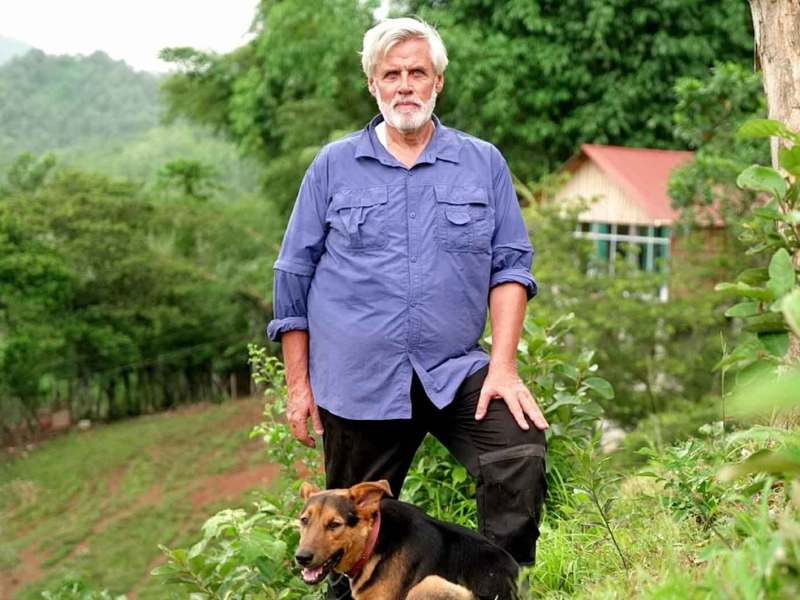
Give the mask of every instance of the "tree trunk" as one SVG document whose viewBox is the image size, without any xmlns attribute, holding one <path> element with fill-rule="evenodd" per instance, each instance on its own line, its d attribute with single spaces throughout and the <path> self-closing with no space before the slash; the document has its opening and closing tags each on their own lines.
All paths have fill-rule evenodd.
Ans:
<svg viewBox="0 0 800 600">
<path fill-rule="evenodd" d="M 767 101 L 769 118 L 783 122 L 793 131 L 800 131 L 800 0 L 749 0 L 753 19 L 757 58 L 757 66 L 761 67 Z M 792 334 L 788 359 L 795 363 L 800 362 L 800 338 Z M 778 153 L 782 142 L 775 137 L 771 141 L 772 163 L 774 168 L 779 170 Z M 800 267 L 800 250 L 794 256 L 795 267 Z"/>
</svg>

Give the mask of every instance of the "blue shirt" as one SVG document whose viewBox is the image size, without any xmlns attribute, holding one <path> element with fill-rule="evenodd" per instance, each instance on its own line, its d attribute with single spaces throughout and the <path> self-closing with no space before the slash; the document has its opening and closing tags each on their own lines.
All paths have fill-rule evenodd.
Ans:
<svg viewBox="0 0 800 600">
<path fill-rule="evenodd" d="M 378 140 L 374 128 L 383 118 L 379 115 L 363 130 L 324 147 L 308 169 L 301 186 L 274 269 L 274 319 L 268 324 L 268 336 L 277 341 L 284 331 L 301 329 L 309 331 L 309 373 L 316 404 L 346 419 L 402 419 L 411 417 L 410 386 L 415 370 L 431 400 L 440 409 L 450 403 L 463 380 L 490 362 L 487 353 L 478 345 L 487 317 L 489 288 L 510 281 L 525 286 L 529 299 L 535 295 L 538 287 L 531 273 L 532 249 L 505 159 L 493 145 L 441 124 L 436 117 L 433 136 L 415 164 L 409 169 L 392 156 Z"/>
</svg>

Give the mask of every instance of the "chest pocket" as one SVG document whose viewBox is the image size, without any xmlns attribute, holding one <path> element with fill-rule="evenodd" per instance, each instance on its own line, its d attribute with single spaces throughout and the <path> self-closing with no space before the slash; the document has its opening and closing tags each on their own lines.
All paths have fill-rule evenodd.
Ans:
<svg viewBox="0 0 800 600">
<path fill-rule="evenodd" d="M 485 189 L 477 187 L 447 186 L 435 186 L 437 218 L 436 225 L 436 239 L 441 248 L 449 252 L 491 253 L 491 241 L 494 225 L 493 211 L 488 204 L 488 195 Z"/>
<path fill-rule="evenodd" d="M 385 186 L 371 188 L 347 189 L 335 193 L 329 206 L 326 220 L 335 231 L 344 238 L 345 247 L 357 251 L 384 248 L 387 244 L 388 240 L 385 234 L 386 222 L 386 206 L 388 198 L 387 190 Z"/>
</svg>

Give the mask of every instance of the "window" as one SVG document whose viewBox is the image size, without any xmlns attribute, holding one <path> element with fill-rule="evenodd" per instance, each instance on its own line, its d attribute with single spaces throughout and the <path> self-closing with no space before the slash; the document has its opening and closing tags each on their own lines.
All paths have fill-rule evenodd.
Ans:
<svg viewBox="0 0 800 600">
<path fill-rule="evenodd" d="M 669 253 L 671 229 L 665 226 L 642 225 L 607 223 L 584 223 L 578 223 L 574 236 L 597 241 L 597 256 L 608 263 L 609 272 L 614 274 L 616 262 L 625 260 L 637 265 L 640 270 L 650 272 L 662 272 L 666 270 Z"/>
</svg>

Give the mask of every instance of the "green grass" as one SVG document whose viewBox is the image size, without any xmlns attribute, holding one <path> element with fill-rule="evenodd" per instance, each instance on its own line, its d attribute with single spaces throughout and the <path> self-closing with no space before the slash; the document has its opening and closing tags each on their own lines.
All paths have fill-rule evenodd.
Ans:
<svg viewBox="0 0 800 600">
<path fill-rule="evenodd" d="M 248 430 L 260 420 L 260 404 L 254 400 L 241 401 L 144 417 L 69 434 L 47 442 L 23 456 L 0 463 L 0 590 L 15 576 L 23 575 L 30 582 L 16 590 L 15 599 L 39 598 L 39 593 L 69 575 L 79 576 L 98 589 L 107 588 L 118 595 L 135 591 L 138 599 L 163 598 L 159 582 L 148 575 L 160 559 L 159 543 L 171 546 L 187 544 L 197 537 L 200 525 L 218 509 L 227 506 L 245 506 L 257 494 L 243 488 L 259 485 L 242 475 L 227 480 L 225 475 L 246 473 L 265 477 L 263 442 L 248 439 Z"/>
</svg>

